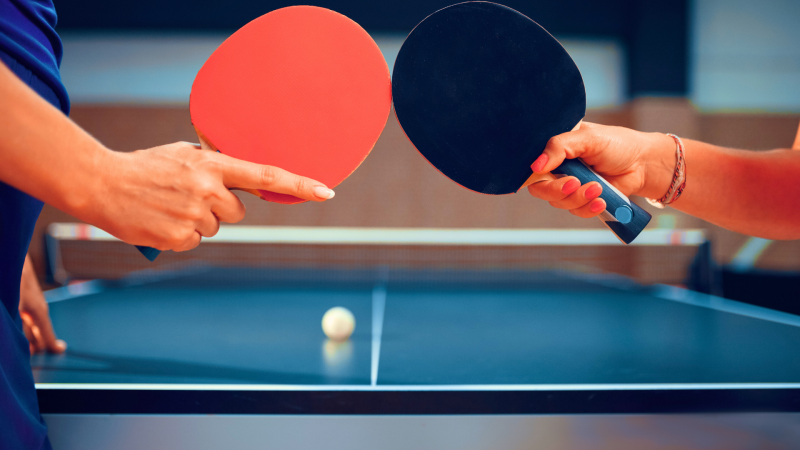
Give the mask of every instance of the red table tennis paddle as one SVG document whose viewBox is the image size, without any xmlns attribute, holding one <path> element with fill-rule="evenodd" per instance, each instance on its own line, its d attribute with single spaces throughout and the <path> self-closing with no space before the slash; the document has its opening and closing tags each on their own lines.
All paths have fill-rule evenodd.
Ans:
<svg viewBox="0 0 800 450">
<path fill-rule="evenodd" d="M 199 71 L 192 87 L 190 102 L 191 119 L 203 147 L 243 160 L 278 167 L 293 173 L 314 179 L 333 189 L 350 175 L 368 155 L 382 132 L 391 109 L 391 82 L 388 66 L 378 46 L 366 31 L 349 18 L 331 10 L 310 6 L 292 6 L 273 11 L 252 21 L 233 34 L 216 49 Z M 294 196 L 264 191 L 248 191 L 268 201 L 286 204 L 305 202 Z"/>
<path fill-rule="evenodd" d="M 514 10 L 498 4 L 485 2 L 469 2 L 453 5 L 435 12 L 415 27 L 403 43 L 394 65 L 392 86 L 395 110 L 399 123 L 414 146 L 438 170 L 462 186 L 481 193 L 498 195 L 512 193 L 543 178 L 532 173 L 531 165 L 543 151 L 550 137 L 575 129 L 585 115 L 586 95 L 580 71 L 559 42 L 533 20 Z M 625 243 L 633 242 L 652 217 L 578 159 L 568 160 L 546 177 L 553 179 L 557 175 L 575 176 L 584 184 L 593 180 L 601 183 L 607 207 L 599 218 Z"/>
</svg>

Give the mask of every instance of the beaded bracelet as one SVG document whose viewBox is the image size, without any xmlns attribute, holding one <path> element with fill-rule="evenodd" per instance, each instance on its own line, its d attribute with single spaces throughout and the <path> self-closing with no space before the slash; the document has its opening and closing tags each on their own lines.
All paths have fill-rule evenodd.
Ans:
<svg viewBox="0 0 800 450">
<path fill-rule="evenodd" d="M 658 208 L 665 208 L 665 206 L 674 202 L 680 197 L 686 185 L 686 165 L 684 151 L 684 146 L 681 139 L 677 135 L 671 134 L 666 134 L 676 141 L 676 156 L 677 160 L 676 167 L 673 178 L 668 191 L 663 197 L 657 200 L 651 199 L 646 199 L 650 204 Z"/>
</svg>

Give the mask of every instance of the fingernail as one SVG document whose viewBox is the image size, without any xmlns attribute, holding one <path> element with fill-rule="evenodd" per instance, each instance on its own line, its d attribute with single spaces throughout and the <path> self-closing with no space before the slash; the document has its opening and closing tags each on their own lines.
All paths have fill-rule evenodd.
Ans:
<svg viewBox="0 0 800 450">
<path fill-rule="evenodd" d="M 67 346 L 67 343 L 64 341 L 59 339 L 59 340 L 56 341 L 56 346 L 62 350 L 62 351 L 66 350 Z"/>
<path fill-rule="evenodd" d="M 323 186 L 316 186 L 313 191 L 315 195 L 316 196 L 323 199 L 330 199 L 334 197 L 335 196 L 335 192 L 334 191 Z"/>
<path fill-rule="evenodd" d="M 603 211 L 605 208 L 604 202 L 600 200 L 594 200 L 590 207 L 590 211 L 593 213 L 597 213 Z"/>
<path fill-rule="evenodd" d="M 534 162 L 531 166 L 531 169 L 535 172 L 539 172 L 543 169 L 547 162 L 548 162 L 549 158 L 546 154 L 541 154 Z"/>
<path fill-rule="evenodd" d="M 565 194 L 570 194 L 577 190 L 580 186 L 580 182 L 579 181 L 575 179 L 571 179 L 567 183 L 566 182 L 562 188 L 562 192 Z"/>
<path fill-rule="evenodd" d="M 602 193 L 602 189 L 599 185 L 595 184 L 586 189 L 585 198 L 588 199 L 592 199 L 597 197 Z"/>
</svg>

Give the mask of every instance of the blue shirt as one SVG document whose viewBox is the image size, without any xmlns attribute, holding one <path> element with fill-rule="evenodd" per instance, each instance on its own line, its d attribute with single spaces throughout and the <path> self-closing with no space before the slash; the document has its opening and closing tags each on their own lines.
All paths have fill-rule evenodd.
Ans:
<svg viewBox="0 0 800 450">
<path fill-rule="evenodd" d="M 4 53 L 26 68 L 49 87 L 57 97 L 61 109 L 65 114 L 69 113 L 69 101 L 66 89 L 61 82 L 59 68 L 63 51 L 61 41 L 55 30 L 57 18 L 52 0 L 0 0 L 0 52 Z"/>
<path fill-rule="evenodd" d="M 35 224 L 42 207 L 42 202 L 0 181 L 0 447 L 5 450 L 21 450 L 50 449 L 46 426 L 40 415 L 30 363 L 29 347 L 22 330 L 22 325 L 18 309 L 20 281 L 23 263 Z M 50 103 L 66 113 L 70 110 L 67 94 L 60 80 L 59 67 L 62 50 L 60 40 L 55 32 L 56 14 L 51 0 L 0 0 L 0 58 L 19 78 Z"/>
</svg>

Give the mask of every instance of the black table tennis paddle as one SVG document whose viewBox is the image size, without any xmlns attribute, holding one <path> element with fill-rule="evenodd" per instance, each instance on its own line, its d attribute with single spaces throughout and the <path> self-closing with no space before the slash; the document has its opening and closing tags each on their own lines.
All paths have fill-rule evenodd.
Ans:
<svg viewBox="0 0 800 450">
<path fill-rule="evenodd" d="M 467 2 L 450 6 L 433 13 L 414 28 L 401 47 L 393 69 L 392 91 L 397 118 L 406 135 L 419 152 L 438 170 L 465 188 L 485 194 L 509 194 L 543 178 L 532 172 L 531 165 L 543 151 L 550 138 L 574 129 L 585 116 L 586 94 L 580 71 L 560 43 L 543 28 L 525 15 L 502 5 L 486 2 Z M 652 217 L 578 159 L 566 161 L 547 177 L 575 176 L 584 184 L 595 180 L 603 186 L 602 198 L 608 207 L 599 217 L 625 244 L 633 242 Z"/>
</svg>

